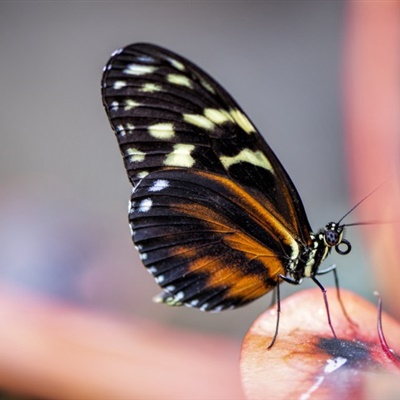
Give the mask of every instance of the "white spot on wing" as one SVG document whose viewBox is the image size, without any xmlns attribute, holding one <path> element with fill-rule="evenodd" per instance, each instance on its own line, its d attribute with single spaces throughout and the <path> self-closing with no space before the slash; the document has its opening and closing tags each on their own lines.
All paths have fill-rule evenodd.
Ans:
<svg viewBox="0 0 400 400">
<path fill-rule="evenodd" d="M 146 55 L 140 55 L 136 57 L 137 60 L 142 62 L 149 63 L 153 62 L 155 61 L 153 57 Z"/>
<path fill-rule="evenodd" d="M 162 275 L 160 275 L 156 277 L 155 280 L 158 284 L 162 283 L 164 280 L 164 276 Z"/>
<path fill-rule="evenodd" d="M 160 123 L 148 126 L 148 130 L 149 134 L 155 138 L 164 140 L 171 139 L 173 138 L 175 134 L 174 127 L 172 123 L 167 123 L 163 122 L 165 123 Z"/>
<path fill-rule="evenodd" d="M 154 182 L 154 183 L 149 189 L 150 192 L 157 192 L 162 190 L 168 187 L 169 186 L 169 182 L 167 180 L 161 179 L 159 179 Z"/>
<path fill-rule="evenodd" d="M 113 88 L 117 90 L 122 88 L 126 86 L 126 82 L 124 81 L 115 81 L 113 84 Z"/>
<path fill-rule="evenodd" d="M 123 125 L 117 125 L 116 128 L 117 133 L 121 136 L 125 136 L 126 133 L 124 129 Z"/>
<path fill-rule="evenodd" d="M 151 209 L 152 205 L 152 200 L 148 198 L 142 200 L 139 205 L 138 210 L 140 212 L 147 212 Z"/>
<path fill-rule="evenodd" d="M 206 311 L 208 306 L 208 303 L 204 303 L 200 308 L 201 311 Z"/>
<path fill-rule="evenodd" d="M 206 130 L 212 130 L 215 126 L 213 122 L 209 119 L 202 115 L 196 114 L 183 114 L 183 120 L 191 124 L 199 127 Z"/>
<path fill-rule="evenodd" d="M 173 84 L 184 86 L 191 88 L 192 88 L 192 83 L 188 77 L 184 75 L 176 74 L 168 74 L 167 77 L 167 81 Z"/>
<path fill-rule="evenodd" d="M 183 291 L 181 291 L 177 293 L 174 297 L 174 301 L 177 302 L 181 301 L 184 297 L 185 296 Z"/>
<path fill-rule="evenodd" d="M 117 101 L 113 101 L 110 105 L 111 110 L 115 111 L 118 110 L 119 106 L 119 103 Z"/>
<path fill-rule="evenodd" d="M 195 161 L 191 155 L 191 153 L 195 148 L 195 146 L 190 144 L 175 144 L 173 147 L 174 150 L 169 154 L 166 157 L 164 161 L 164 165 L 169 166 L 181 167 L 185 167 L 190 168 L 195 164 Z"/>
<path fill-rule="evenodd" d="M 147 74 L 152 73 L 156 70 L 155 66 L 136 64 L 130 64 L 122 71 L 126 74 L 138 76 Z"/>
<path fill-rule="evenodd" d="M 199 300 L 197 299 L 192 300 L 189 304 L 191 305 L 189 306 L 196 307 L 199 302 Z"/>
</svg>

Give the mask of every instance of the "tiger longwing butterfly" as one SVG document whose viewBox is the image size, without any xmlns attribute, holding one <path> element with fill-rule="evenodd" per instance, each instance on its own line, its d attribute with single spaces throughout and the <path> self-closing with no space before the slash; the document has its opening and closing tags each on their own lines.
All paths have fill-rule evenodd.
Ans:
<svg viewBox="0 0 400 400">
<path fill-rule="evenodd" d="M 278 331 L 280 306 L 279 283 L 284 281 L 299 285 L 304 277 L 311 278 L 323 291 L 329 324 L 335 337 L 335 333 L 330 320 L 326 292 L 316 275 L 335 270 L 335 266 L 322 271 L 319 267 L 334 246 L 339 254 L 350 253 L 350 243 L 343 238 L 344 225 L 332 222 L 316 233 L 312 232 L 300 197 L 288 174 L 269 146 L 236 102 L 214 79 L 187 59 L 156 45 L 139 43 L 115 51 L 105 68 L 102 81 L 102 95 L 105 109 L 118 141 L 128 175 L 133 187 L 129 209 L 129 220 L 133 240 L 144 264 L 163 291 L 155 300 L 171 305 L 183 305 L 213 312 L 239 307 L 256 299 L 273 289 L 277 289 L 278 313 L 276 331 L 270 346 L 274 343 Z"/>
</svg>

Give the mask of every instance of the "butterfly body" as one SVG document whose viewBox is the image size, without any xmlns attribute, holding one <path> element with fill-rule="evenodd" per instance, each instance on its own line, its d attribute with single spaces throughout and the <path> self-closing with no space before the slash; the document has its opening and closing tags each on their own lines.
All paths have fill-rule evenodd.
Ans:
<svg viewBox="0 0 400 400">
<path fill-rule="evenodd" d="M 102 85 L 103 102 L 112 127 L 116 134 L 127 173 L 133 187 L 129 209 L 129 220 L 133 239 L 145 266 L 164 291 L 156 300 L 172 305 L 185 305 L 207 311 L 219 311 L 238 307 L 257 299 L 284 281 L 298 285 L 305 276 L 316 280 L 320 266 L 334 246 L 341 255 L 350 251 L 350 244 L 343 239 L 343 226 L 331 222 L 317 233 L 313 233 L 297 190 L 279 160 L 242 110 L 227 92 L 213 79 L 196 65 L 172 52 L 154 45 L 138 43 L 121 49 L 114 53 L 104 70 Z M 339 250 L 340 243 L 347 245 L 347 249 Z"/>
</svg>

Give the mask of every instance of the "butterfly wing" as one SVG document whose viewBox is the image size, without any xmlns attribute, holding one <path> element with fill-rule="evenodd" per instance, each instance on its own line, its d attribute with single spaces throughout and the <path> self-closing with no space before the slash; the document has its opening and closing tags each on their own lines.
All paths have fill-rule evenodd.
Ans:
<svg viewBox="0 0 400 400">
<path fill-rule="evenodd" d="M 240 306 L 261 296 L 277 284 L 279 274 L 285 274 L 285 265 L 299 255 L 302 246 L 310 243 L 310 227 L 300 198 L 288 175 L 275 155 L 245 114 L 228 93 L 211 77 L 191 62 L 163 48 L 149 44 L 133 44 L 114 53 L 105 68 L 102 83 L 103 102 L 112 127 L 115 132 L 133 190 L 129 216 L 133 239 L 141 255 L 142 261 L 164 290 L 158 300 L 174 305 L 184 305 L 215 311 Z"/>
</svg>

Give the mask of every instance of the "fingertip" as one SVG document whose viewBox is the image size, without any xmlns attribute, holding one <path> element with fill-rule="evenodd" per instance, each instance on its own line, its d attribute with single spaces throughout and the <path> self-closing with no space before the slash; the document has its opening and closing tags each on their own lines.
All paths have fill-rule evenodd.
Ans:
<svg viewBox="0 0 400 400">
<path fill-rule="evenodd" d="M 241 375 L 243 388 L 247 398 L 251 399 L 266 398 L 307 398 L 311 393 L 318 392 L 319 398 L 360 397 L 364 390 L 367 371 L 373 369 L 392 374 L 395 368 L 382 349 L 377 332 L 377 307 L 354 294 L 343 290 L 341 296 L 350 317 L 355 320 L 353 324 L 344 316 L 334 290 L 329 290 L 328 294 L 331 317 L 338 339 L 334 338 L 327 322 L 326 312 L 320 290 L 304 290 L 282 301 L 282 313 L 278 336 L 273 348 L 267 350 L 275 329 L 276 312 L 270 309 L 261 315 L 250 328 L 243 342 L 241 357 Z M 395 333 L 400 333 L 400 325 L 385 315 L 384 324 L 389 342 L 394 343 Z"/>
</svg>

